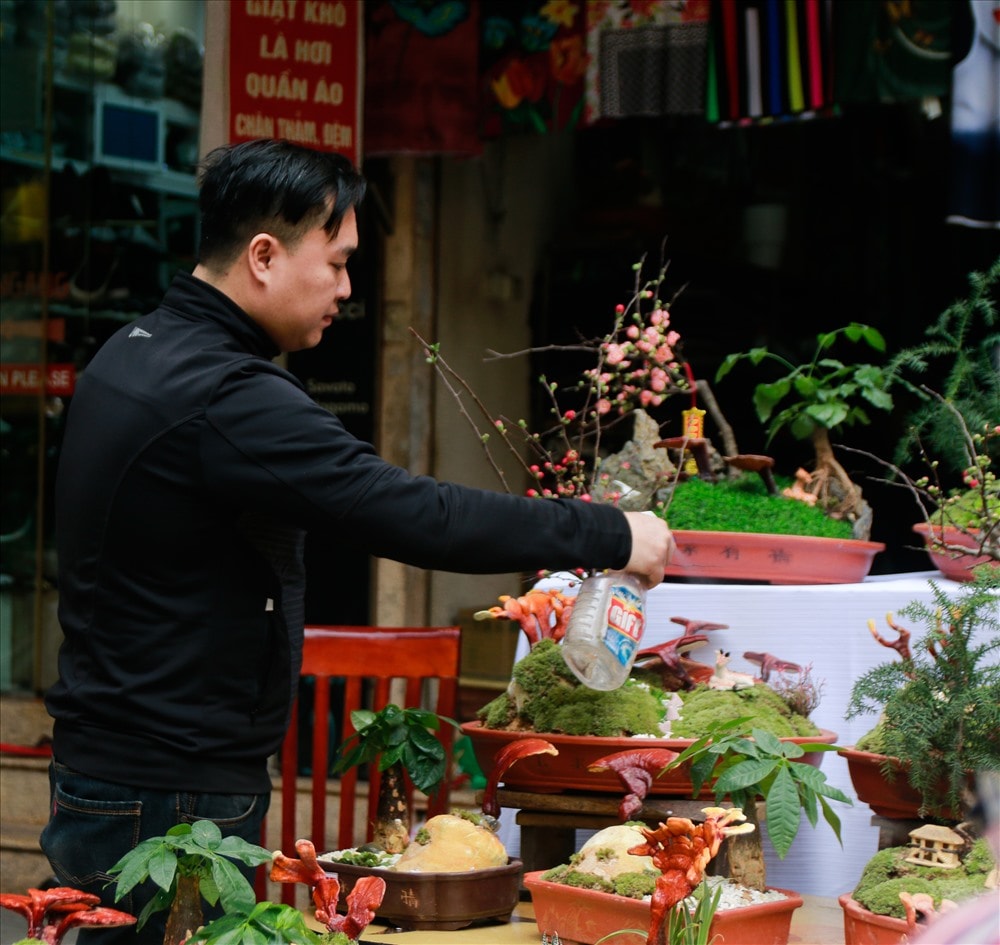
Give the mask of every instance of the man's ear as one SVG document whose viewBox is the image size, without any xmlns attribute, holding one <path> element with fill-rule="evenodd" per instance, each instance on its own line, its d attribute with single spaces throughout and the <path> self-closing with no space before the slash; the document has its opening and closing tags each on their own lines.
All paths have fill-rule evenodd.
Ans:
<svg viewBox="0 0 1000 945">
<path fill-rule="evenodd" d="M 270 268 L 276 252 L 279 248 L 277 239 L 267 232 L 259 233 L 252 238 L 247 248 L 247 258 L 251 273 L 253 277 L 262 281 L 267 281 L 270 276 Z"/>
</svg>

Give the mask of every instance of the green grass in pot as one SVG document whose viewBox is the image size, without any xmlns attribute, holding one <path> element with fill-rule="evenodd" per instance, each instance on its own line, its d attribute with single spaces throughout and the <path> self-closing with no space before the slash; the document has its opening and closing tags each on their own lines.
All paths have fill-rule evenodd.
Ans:
<svg viewBox="0 0 1000 945">
<path fill-rule="evenodd" d="M 851 522 L 831 518 L 820 510 L 805 503 L 779 495 L 769 495 L 758 477 L 743 476 L 737 479 L 719 481 L 713 484 L 700 479 L 693 478 L 675 486 L 670 501 L 659 513 L 675 530 L 716 531 L 802 535 L 844 539 L 852 538 Z M 775 479 L 780 490 L 791 484 L 791 480 L 780 476 Z"/>
</svg>

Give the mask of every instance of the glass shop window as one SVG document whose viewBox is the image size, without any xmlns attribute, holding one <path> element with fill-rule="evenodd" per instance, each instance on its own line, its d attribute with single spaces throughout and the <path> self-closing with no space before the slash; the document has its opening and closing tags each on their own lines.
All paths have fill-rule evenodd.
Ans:
<svg viewBox="0 0 1000 945">
<path fill-rule="evenodd" d="M 0 10 L 0 444 L 0 693 L 41 693 L 54 681 L 56 655 L 61 636 L 56 617 L 57 585 L 51 500 L 64 418 L 78 376 L 110 333 L 156 305 L 175 270 L 193 268 L 197 237 L 195 166 L 198 158 L 204 39 L 204 0 L 4 0 Z"/>
</svg>

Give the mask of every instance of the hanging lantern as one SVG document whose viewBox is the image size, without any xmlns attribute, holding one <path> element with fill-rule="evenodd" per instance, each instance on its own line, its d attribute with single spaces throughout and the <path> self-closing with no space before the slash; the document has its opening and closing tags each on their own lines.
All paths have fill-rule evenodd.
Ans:
<svg viewBox="0 0 1000 945">
<path fill-rule="evenodd" d="M 688 439 L 702 438 L 704 434 L 704 422 L 705 410 L 693 406 L 682 412 L 683 435 Z M 693 476 L 699 474 L 696 462 L 690 451 L 685 450 L 684 459 L 684 471 L 688 474 Z"/>
</svg>

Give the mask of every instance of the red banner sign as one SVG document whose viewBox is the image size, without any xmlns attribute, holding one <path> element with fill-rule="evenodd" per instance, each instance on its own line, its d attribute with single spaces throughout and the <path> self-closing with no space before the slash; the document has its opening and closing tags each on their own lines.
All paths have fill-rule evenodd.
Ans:
<svg viewBox="0 0 1000 945">
<path fill-rule="evenodd" d="M 361 152 L 363 8 L 361 0 L 233 0 L 230 6 L 229 117 L 229 139 L 231 143 L 260 138 L 282 138 L 317 149 L 342 153 L 358 166 Z"/>
<path fill-rule="evenodd" d="M 29 363 L 2 363 L 0 367 L 0 395 L 37 395 L 40 391 L 43 372 L 41 365 Z M 69 363 L 49 364 L 45 370 L 45 390 L 47 394 L 55 396 L 68 396 L 73 394 L 75 388 L 76 374 L 74 365 Z"/>
</svg>

